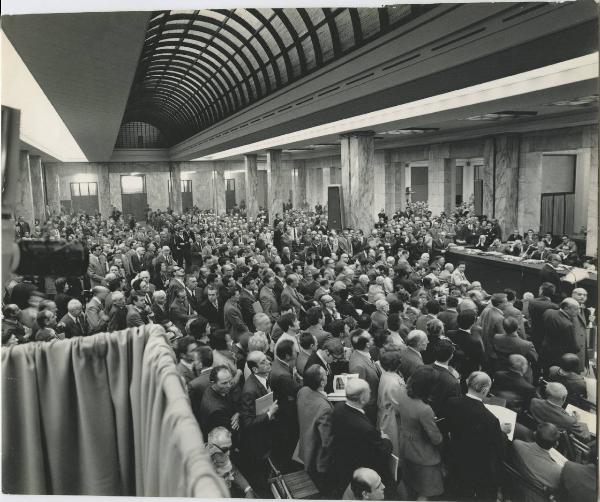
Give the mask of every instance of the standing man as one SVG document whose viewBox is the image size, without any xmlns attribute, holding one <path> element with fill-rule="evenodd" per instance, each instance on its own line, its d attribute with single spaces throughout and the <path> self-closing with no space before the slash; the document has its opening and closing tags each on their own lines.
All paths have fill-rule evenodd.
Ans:
<svg viewBox="0 0 600 502">
<path fill-rule="evenodd" d="M 329 495 L 331 480 L 329 473 L 331 468 L 332 442 L 333 438 L 332 431 L 332 420 L 333 406 L 328 400 L 324 389 L 327 382 L 327 372 L 319 365 L 314 365 L 304 371 L 304 382 L 305 386 L 300 389 L 297 396 L 297 410 L 299 426 L 299 432 L 298 455 L 303 462 L 306 470 L 324 498 Z"/>
<path fill-rule="evenodd" d="M 562 354 L 569 353 L 578 354 L 580 349 L 576 338 L 574 320 L 579 314 L 580 305 L 574 298 L 567 298 L 560 303 L 559 310 L 546 310 L 542 317 L 545 331 L 545 337 L 542 346 L 542 364 L 544 372 L 544 376 L 547 377 L 550 366 L 560 366 Z"/>
<path fill-rule="evenodd" d="M 101 286 L 95 286 L 92 290 L 93 295 L 92 297 L 86 306 L 86 314 L 85 314 L 89 329 L 90 334 L 105 332 L 108 325 L 109 317 L 104 311 L 104 302 L 109 292 L 108 288 Z"/>
<path fill-rule="evenodd" d="M 361 329 L 357 329 L 351 333 L 351 342 L 354 349 L 349 360 L 349 372 L 358 374 L 360 378 L 368 383 L 370 390 L 369 396 L 370 400 L 363 406 L 364 412 L 371 422 L 375 425 L 377 416 L 377 402 L 379 383 L 381 371 L 372 359 L 369 350 L 373 345 L 373 339 L 369 332 Z"/>
</svg>

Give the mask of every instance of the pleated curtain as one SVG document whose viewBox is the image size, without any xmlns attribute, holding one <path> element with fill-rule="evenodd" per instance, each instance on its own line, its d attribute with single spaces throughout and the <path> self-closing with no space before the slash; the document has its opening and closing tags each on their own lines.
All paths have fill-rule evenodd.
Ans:
<svg viewBox="0 0 600 502">
<path fill-rule="evenodd" d="M 32 343 L 2 349 L 2 489 L 4 493 L 19 494 L 86 495 L 125 495 L 218 498 L 228 496 L 228 491 L 222 480 L 215 472 L 204 448 L 202 435 L 191 410 L 188 397 L 176 368 L 174 355 L 161 326 L 150 326 L 74 339 Z"/>
</svg>

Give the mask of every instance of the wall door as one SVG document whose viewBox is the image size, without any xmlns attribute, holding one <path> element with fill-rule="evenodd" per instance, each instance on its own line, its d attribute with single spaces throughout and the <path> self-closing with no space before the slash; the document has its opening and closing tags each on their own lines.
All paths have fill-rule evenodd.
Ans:
<svg viewBox="0 0 600 502">
<path fill-rule="evenodd" d="M 185 211 L 193 207 L 193 197 L 192 184 L 192 180 L 181 180 L 182 207 L 182 210 Z"/>
<path fill-rule="evenodd" d="M 97 182 L 84 182 L 80 183 L 70 183 L 71 195 L 71 204 L 72 210 L 76 213 L 80 211 L 91 215 L 96 213 L 99 209 L 97 186 Z"/>
<path fill-rule="evenodd" d="M 136 221 L 142 222 L 146 220 L 147 196 L 145 179 L 145 175 L 121 175 L 122 213 L 127 220 L 128 215 L 133 215 Z"/>
<path fill-rule="evenodd" d="M 235 179 L 226 179 L 226 190 L 225 194 L 226 200 L 226 212 L 230 212 L 234 207 L 236 203 L 235 192 Z"/>
<path fill-rule="evenodd" d="M 575 196 L 572 192 L 562 194 L 542 194 L 541 203 L 541 220 L 540 225 L 542 233 L 550 232 L 554 235 L 561 235 L 566 234 L 571 236 L 574 232 L 574 212 Z"/>
<path fill-rule="evenodd" d="M 420 201 L 427 202 L 428 200 L 428 166 L 411 166 L 411 188 L 413 192 L 411 201 L 416 202 Z"/>
</svg>

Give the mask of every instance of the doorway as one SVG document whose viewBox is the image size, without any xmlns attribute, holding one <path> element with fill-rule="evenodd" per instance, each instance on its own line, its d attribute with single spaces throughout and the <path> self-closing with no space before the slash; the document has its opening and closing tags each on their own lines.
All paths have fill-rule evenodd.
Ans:
<svg viewBox="0 0 600 502">
<path fill-rule="evenodd" d="M 133 215 L 134 219 L 139 222 L 146 220 L 147 197 L 145 175 L 121 175 L 121 182 L 122 204 L 122 213 L 126 219 L 129 215 Z"/>
<path fill-rule="evenodd" d="M 228 213 L 234 209 L 236 203 L 235 190 L 235 179 L 225 179 L 226 185 L 225 197 L 226 199 L 226 212 Z"/>
<path fill-rule="evenodd" d="M 193 207 L 193 197 L 192 184 L 192 180 L 181 180 L 182 209 L 184 211 Z"/>
<path fill-rule="evenodd" d="M 428 202 L 428 166 L 411 166 L 411 188 L 413 192 L 411 197 L 412 202 Z"/>
</svg>

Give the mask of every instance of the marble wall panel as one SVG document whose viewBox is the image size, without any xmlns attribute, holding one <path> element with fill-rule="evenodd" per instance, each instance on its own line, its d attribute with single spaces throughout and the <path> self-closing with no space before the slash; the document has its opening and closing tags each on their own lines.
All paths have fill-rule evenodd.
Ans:
<svg viewBox="0 0 600 502">
<path fill-rule="evenodd" d="M 268 198 L 269 212 L 269 218 L 272 222 L 276 214 L 283 214 L 283 196 L 281 158 L 281 150 L 267 150 L 267 169 L 269 180 L 269 194 Z"/>
<path fill-rule="evenodd" d="M 213 209 L 218 216 L 226 213 L 226 199 L 225 192 L 226 188 L 225 181 L 225 172 L 227 168 L 227 163 L 224 161 L 215 161 L 213 165 L 213 181 L 212 185 L 213 201 Z"/>
<path fill-rule="evenodd" d="M 302 207 L 305 201 L 307 201 L 307 195 L 308 169 L 305 165 L 305 161 L 299 160 L 300 161 L 295 161 L 297 177 L 296 175 L 296 183 L 295 187 L 296 193 L 297 206 L 294 207 Z"/>
<path fill-rule="evenodd" d="M 395 210 L 404 210 L 406 206 L 406 176 L 405 172 L 406 168 L 404 163 L 393 163 L 395 179 Z"/>
<path fill-rule="evenodd" d="M 98 165 L 98 201 L 100 214 L 104 217 L 108 217 L 111 212 L 110 183 L 109 176 L 109 165 L 105 163 Z"/>
<path fill-rule="evenodd" d="M 47 204 L 52 214 L 60 214 L 60 185 L 59 168 L 57 164 L 44 163 L 45 176 L 47 200 Z"/>
<path fill-rule="evenodd" d="M 385 206 L 386 214 L 391 215 L 395 212 L 396 202 L 396 164 L 389 164 L 385 166 Z"/>
<path fill-rule="evenodd" d="M 181 182 L 181 171 L 182 171 L 180 162 L 170 162 L 170 177 L 169 206 L 176 214 L 182 214 L 182 205 Z"/>
<path fill-rule="evenodd" d="M 33 228 L 35 216 L 34 211 L 33 197 L 31 179 L 29 153 L 23 150 L 20 153 L 20 162 L 18 178 L 18 192 L 15 201 L 15 217 L 22 216 L 27 223 Z"/>
<path fill-rule="evenodd" d="M 593 134 L 590 139 L 590 172 L 588 180 L 589 191 L 588 194 L 587 231 L 586 248 L 586 255 L 597 257 L 598 249 L 598 137 L 596 129 L 596 134 Z"/>
<path fill-rule="evenodd" d="M 32 191 L 34 214 L 35 218 L 41 221 L 45 220 L 45 200 L 42 165 L 40 156 L 30 155 L 29 158 L 29 162 Z"/>
<path fill-rule="evenodd" d="M 483 185 L 482 210 L 484 215 L 486 215 L 491 218 L 493 217 L 494 209 L 494 178 L 493 169 L 495 158 L 495 143 L 494 138 L 486 138 L 484 142 L 483 161 L 482 171 Z"/>
<path fill-rule="evenodd" d="M 258 176 L 257 155 L 245 155 L 245 170 L 246 210 L 248 218 L 256 219 L 259 209 L 258 190 Z"/>
<path fill-rule="evenodd" d="M 504 238 L 510 234 L 517 224 L 518 220 L 519 163 L 520 139 L 518 135 L 504 135 L 496 137 L 495 150 L 495 200 L 494 215 L 500 226 Z"/>
</svg>

